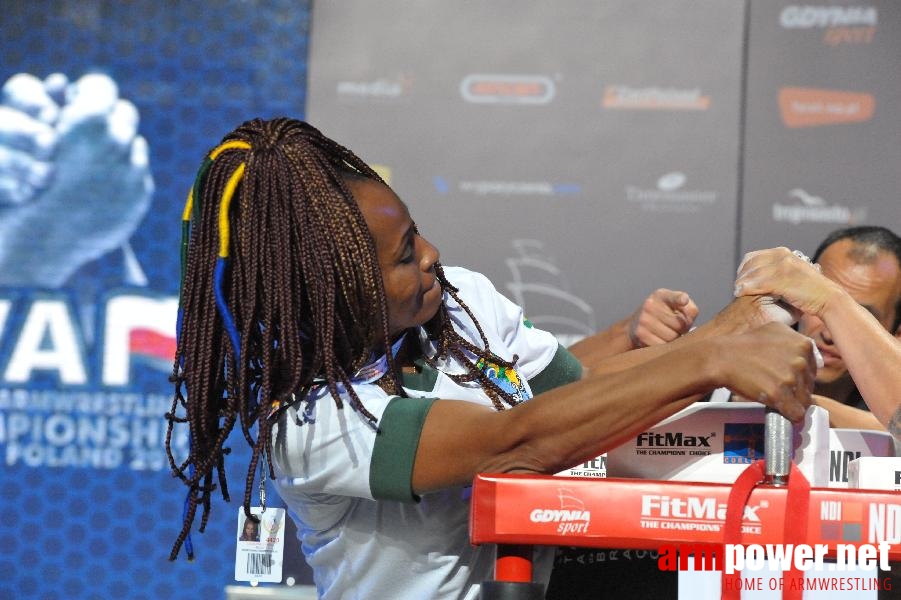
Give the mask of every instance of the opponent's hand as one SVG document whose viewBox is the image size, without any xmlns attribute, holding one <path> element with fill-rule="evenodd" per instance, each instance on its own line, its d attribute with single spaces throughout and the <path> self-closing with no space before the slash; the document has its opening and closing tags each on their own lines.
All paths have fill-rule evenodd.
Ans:
<svg viewBox="0 0 901 600">
<path fill-rule="evenodd" d="M 116 248 L 124 247 L 148 209 L 153 191 L 146 140 L 137 134 L 138 114 L 134 104 L 119 98 L 116 82 L 102 74 L 86 75 L 73 83 L 59 73 L 42 80 L 23 72 L 10 78 L 3 86 L 0 101 L 0 285 L 32 285 L 51 288 L 59 287 L 81 266 Z"/>
<path fill-rule="evenodd" d="M 781 300 L 806 314 L 820 315 L 831 294 L 835 292 L 836 284 L 821 274 L 817 266 L 810 264 L 809 259 L 799 252 L 794 252 L 784 247 L 780 247 L 747 253 L 738 269 L 735 285 L 735 296 L 764 295 Z"/>
<path fill-rule="evenodd" d="M 699 309 L 686 292 L 660 288 L 651 293 L 636 310 L 629 319 L 628 331 L 629 339 L 633 348 L 637 348 L 669 342 L 688 332 L 696 319 Z"/>
<path fill-rule="evenodd" d="M 810 339 L 794 331 L 782 323 L 773 322 L 739 335 L 723 336 L 716 341 L 720 346 L 717 357 L 721 362 L 723 380 L 720 385 L 747 399 L 755 400 L 773 408 L 794 422 L 803 420 L 806 409 L 812 402 L 811 398 L 816 372 L 816 364 Z"/>
</svg>

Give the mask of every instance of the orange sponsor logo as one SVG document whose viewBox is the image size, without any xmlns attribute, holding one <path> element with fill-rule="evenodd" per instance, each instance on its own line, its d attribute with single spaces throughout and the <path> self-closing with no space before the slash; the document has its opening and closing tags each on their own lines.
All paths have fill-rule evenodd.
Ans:
<svg viewBox="0 0 901 600">
<path fill-rule="evenodd" d="M 823 38 L 824 43 L 831 46 L 837 46 L 843 44 L 867 44 L 872 43 L 877 29 L 874 25 L 869 27 L 837 27 L 826 29 Z"/>
<path fill-rule="evenodd" d="M 547 104 L 554 98 L 556 91 L 554 83 L 550 78 L 544 76 L 471 74 L 465 77 L 461 83 L 460 89 L 463 97 L 467 102 L 481 104 Z"/>
<path fill-rule="evenodd" d="M 653 87 L 636 88 L 623 85 L 609 85 L 604 88 L 602 106 L 607 109 L 646 110 L 707 110 L 710 106 L 711 101 L 709 96 L 704 94 L 698 89 L 684 89 Z"/>
<path fill-rule="evenodd" d="M 875 110 L 875 99 L 872 94 L 811 88 L 787 87 L 780 90 L 778 99 L 782 120 L 786 127 L 793 128 L 810 127 L 867 121 L 872 118 Z"/>
</svg>

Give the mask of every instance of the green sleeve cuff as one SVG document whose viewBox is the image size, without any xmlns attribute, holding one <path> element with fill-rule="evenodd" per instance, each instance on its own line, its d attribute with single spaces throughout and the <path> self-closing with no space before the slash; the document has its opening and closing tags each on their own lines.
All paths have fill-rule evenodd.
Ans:
<svg viewBox="0 0 901 600">
<path fill-rule="evenodd" d="M 435 399 L 431 398 L 417 398 L 395 397 L 389 403 L 380 419 L 372 454 L 369 483 L 371 492 L 375 499 L 414 502 L 419 500 L 412 490 L 412 473 L 419 441 L 426 416 Z"/>
<path fill-rule="evenodd" d="M 534 396 L 555 388 L 582 379 L 582 365 L 572 353 L 559 344 L 557 350 L 552 360 L 545 369 L 528 382 Z"/>
</svg>

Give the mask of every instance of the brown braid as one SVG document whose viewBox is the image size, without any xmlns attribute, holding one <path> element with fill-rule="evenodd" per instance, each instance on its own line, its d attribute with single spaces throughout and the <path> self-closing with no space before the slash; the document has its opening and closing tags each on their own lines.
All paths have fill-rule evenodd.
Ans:
<svg viewBox="0 0 901 600">
<path fill-rule="evenodd" d="M 225 500 L 229 500 L 224 465 L 225 443 L 236 423 L 253 451 L 245 482 L 243 508 L 249 519 L 254 479 L 262 458 L 272 478 L 271 427 L 275 416 L 295 400 L 304 402 L 315 382 L 326 384 L 339 409 L 344 406 L 339 384 L 353 408 L 375 426 L 375 417 L 364 407 L 350 382 L 353 374 L 371 360 L 374 340 L 380 340 L 389 363 L 389 374 L 380 383 L 397 394 L 405 395 L 391 351 L 387 304 L 373 238 L 348 186 L 356 179 L 383 180 L 357 156 L 304 122 L 284 119 L 247 121 L 223 139 L 223 143 L 241 141 L 251 146 L 218 150 L 201 182 L 191 223 L 180 305 L 180 328 L 172 379 L 176 384 L 165 442 L 171 469 L 189 488 L 182 528 L 169 556 L 174 559 L 190 533 L 198 507 L 202 507 L 200 531 L 206 526 L 212 494 L 218 485 Z M 517 361 L 507 362 L 492 353 L 480 325 L 436 264 L 438 281 L 469 315 L 482 337 L 482 349 L 466 340 L 454 329 L 444 306 L 427 326 L 437 341 L 438 355 L 426 358 L 433 364 L 441 358 L 453 358 L 466 366 L 468 373 L 451 377 L 457 381 L 479 381 L 498 410 L 517 402 L 475 367 L 480 358 L 510 367 Z M 219 256 L 219 211 L 227 181 L 243 162 L 245 169 L 230 206 L 228 264 L 220 290 L 236 327 L 239 348 L 235 348 L 216 303 L 214 274 Z M 190 437 L 189 455 L 181 462 L 174 458 L 171 434 L 176 423 L 186 423 Z"/>
</svg>

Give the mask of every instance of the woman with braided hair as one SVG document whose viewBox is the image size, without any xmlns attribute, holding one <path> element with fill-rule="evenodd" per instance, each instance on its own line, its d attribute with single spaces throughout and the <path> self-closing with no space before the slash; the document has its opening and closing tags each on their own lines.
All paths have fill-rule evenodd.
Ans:
<svg viewBox="0 0 901 600">
<path fill-rule="evenodd" d="M 485 277 L 461 268 L 441 267 L 437 249 L 421 236 L 402 201 L 362 160 L 306 123 L 288 119 L 248 121 L 224 138 L 203 162 L 184 213 L 183 280 L 170 428 L 183 423 L 189 431 L 190 453 L 182 463 L 169 452 L 172 469 L 189 487 L 183 527 L 171 554 L 174 559 L 189 534 L 198 506 L 202 506 L 201 531 L 217 484 L 226 498 L 223 444 L 236 425 L 253 449 L 243 498 L 247 516 L 256 470 L 262 463 L 297 524 L 303 549 L 322 598 L 474 598 L 493 569 L 493 549 L 468 544 L 468 487 L 479 472 L 554 473 L 602 453 L 721 385 L 766 402 L 797 422 L 809 403 L 814 370 L 810 342 L 780 323 L 768 323 L 756 297 L 736 300 L 709 322 L 675 341 L 606 358 L 601 337 L 589 338 L 568 350 L 523 318 L 521 309 L 499 294 Z M 546 580 L 550 561 L 538 560 L 535 577 Z"/>
</svg>

